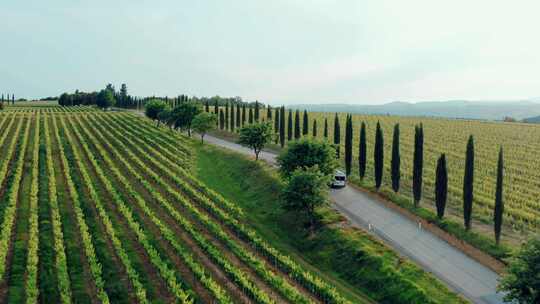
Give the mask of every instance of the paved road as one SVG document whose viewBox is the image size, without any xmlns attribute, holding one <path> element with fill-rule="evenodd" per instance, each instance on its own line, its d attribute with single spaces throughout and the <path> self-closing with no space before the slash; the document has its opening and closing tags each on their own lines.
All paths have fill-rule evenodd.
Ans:
<svg viewBox="0 0 540 304">
<path fill-rule="evenodd" d="M 432 273 L 453 289 L 475 303 L 490 304 L 497 304 L 504 303 L 501 295 L 496 293 L 496 287 L 499 275 L 482 265 L 428 231 L 420 229 L 416 223 L 393 210 L 387 208 L 372 197 L 351 187 L 346 187 L 342 189 L 333 189 L 330 194 L 334 207 L 349 219 L 353 225 L 366 229 L 402 254 L 409 257 L 427 271 Z M 251 150 L 231 142 L 208 135 L 204 138 L 207 142 L 246 154 L 252 154 Z M 276 166 L 276 155 L 270 152 L 262 151 L 259 157 L 272 165 Z"/>
</svg>

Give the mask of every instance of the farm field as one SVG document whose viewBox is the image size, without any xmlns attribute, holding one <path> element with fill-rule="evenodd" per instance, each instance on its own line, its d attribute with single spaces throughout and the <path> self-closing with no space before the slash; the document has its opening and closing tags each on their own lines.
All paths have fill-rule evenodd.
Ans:
<svg viewBox="0 0 540 304">
<path fill-rule="evenodd" d="M 0 161 L 0 228 L 0 303 L 7 303 L 174 303 L 371 303 L 359 292 L 353 296 L 343 294 L 320 276 L 272 246 L 253 229 L 243 223 L 244 212 L 236 205 L 210 189 L 191 174 L 192 154 L 191 141 L 180 134 L 159 129 L 146 120 L 127 113 L 105 113 L 88 107 L 16 106 L 6 108 L 0 115 L 0 151 L 4 157 Z"/>
<path fill-rule="evenodd" d="M 400 126 L 401 177 L 401 192 L 412 199 L 412 172 L 414 141 L 414 126 L 422 122 L 424 128 L 424 163 L 422 201 L 421 206 L 434 209 L 434 187 L 436 162 L 441 153 L 446 153 L 449 183 L 448 192 L 448 206 L 452 215 L 462 217 L 462 191 L 466 145 L 469 135 L 473 134 L 475 142 L 475 169 L 473 217 L 486 224 L 492 224 L 496 177 L 496 169 L 499 147 L 503 146 L 505 163 L 504 192 L 505 208 L 504 217 L 506 234 L 518 235 L 524 232 L 522 236 L 532 232 L 538 232 L 540 227 L 540 162 L 538 162 L 538 151 L 540 151 L 540 126 L 533 124 L 511 123 L 419 117 L 408 117 L 377 115 L 365 115 L 353 114 L 353 179 L 358 179 L 358 148 L 361 121 L 366 123 L 367 146 L 367 164 L 365 181 L 369 184 L 374 184 L 373 167 L 373 150 L 376 122 L 380 121 L 384 134 L 384 161 L 383 190 L 391 191 L 390 167 L 393 127 L 398 122 Z M 328 139 L 333 143 L 334 125 L 334 113 L 322 113 L 308 112 L 309 122 L 309 137 L 312 137 L 313 120 L 317 120 L 317 136 L 323 139 L 324 119 L 328 119 Z M 341 156 L 343 162 L 345 123 L 346 113 L 338 113 L 341 127 Z M 261 109 L 261 117 L 267 121 L 266 109 Z M 301 111 L 300 120 L 304 119 Z M 485 231 L 492 234 L 492 230 Z"/>
</svg>

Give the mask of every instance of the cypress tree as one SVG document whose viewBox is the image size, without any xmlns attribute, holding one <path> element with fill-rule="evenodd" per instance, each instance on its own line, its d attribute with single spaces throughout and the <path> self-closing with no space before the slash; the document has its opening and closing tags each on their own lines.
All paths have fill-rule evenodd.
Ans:
<svg viewBox="0 0 540 304">
<path fill-rule="evenodd" d="M 207 100 L 205 103 L 205 110 L 208 114 L 210 111 L 209 107 L 209 103 Z"/>
<path fill-rule="evenodd" d="M 383 173 L 384 155 L 384 144 L 383 133 L 379 122 L 377 122 L 375 138 L 374 155 L 374 164 L 375 184 L 377 191 L 380 187 L 382 182 Z"/>
<path fill-rule="evenodd" d="M 13 106 L 15 102 L 15 98 L 13 93 L 12 95 L 12 104 Z"/>
<path fill-rule="evenodd" d="M 313 122 L 312 136 L 315 138 L 317 137 L 317 121 L 315 118 Z"/>
<path fill-rule="evenodd" d="M 266 117 L 268 121 L 269 123 L 272 118 L 272 112 L 271 107 L 269 104 L 267 107 L 267 112 Z"/>
<path fill-rule="evenodd" d="M 253 124 L 254 120 L 253 115 L 253 108 L 251 107 L 249 107 L 248 122 L 249 124 Z"/>
<path fill-rule="evenodd" d="M 280 112 L 279 128 L 280 140 L 280 144 L 283 149 L 285 142 L 285 108 L 286 107 L 282 106 Z"/>
<path fill-rule="evenodd" d="M 214 106 L 214 114 L 217 115 L 218 115 L 219 111 L 219 107 L 218 102 L 216 99 Z"/>
<path fill-rule="evenodd" d="M 437 216 L 441 219 L 443 218 L 445 210 L 447 198 L 448 180 L 445 154 L 442 154 L 438 160 L 436 169 L 435 192 L 435 200 L 437 212 Z"/>
<path fill-rule="evenodd" d="M 325 139 L 328 139 L 328 122 L 326 117 L 325 116 L 324 125 L 324 130 L 323 135 Z"/>
<path fill-rule="evenodd" d="M 260 107 L 258 101 L 256 101 L 255 104 L 255 109 L 254 118 L 256 122 L 259 122 L 259 117 Z M 250 122 L 253 123 L 253 122 L 254 121 Z"/>
<path fill-rule="evenodd" d="M 287 135 L 288 141 L 292 140 L 293 130 L 292 114 L 292 110 L 290 109 L 289 108 L 288 118 L 288 122 Z"/>
<path fill-rule="evenodd" d="M 303 117 L 303 124 L 302 135 L 304 136 L 308 135 L 309 131 L 308 120 L 308 115 L 306 110 L 304 110 Z"/>
<path fill-rule="evenodd" d="M 471 221 L 473 198 L 473 193 L 474 171 L 474 140 L 471 134 L 468 140 L 466 152 L 465 167 L 464 179 L 463 184 L 463 204 L 464 222 L 466 230 L 470 230 L 471 226 Z"/>
<path fill-rule="evenodd" d="M 236 109 L 236 126 L 238 129 L 241 125 L 241 113 L 240 104 L 237 104 Z"/>
<path fill-rule="evenodd" d="M 234 103 L 231 104 L 230 115 L 230 129 L 233 133 L 235 129 L 235 114 Z"/>
<path fill-rule="evenodd" d="M 421 198 L 422 190 L 423 160 L 423 126 L 421 123 L 419 126 L 415 126 L 415 139 L 413 161 L 413 189 L 414 203 L 415 207 L 418 207 Z"/>
<path fill-rule="evenodd" d="M 352 158 L 352 140 L 353 134 L 352 117 L 351 115 L 347 115 L 346 123 L 345 138 L 345 161 L 346 175 L 349 176 L 351 172 Z"/>
<path fill-rule="evenodd" d="M 275 109 L 274 122 L 274 128 L 275 140 L 275 144 L 277 144 L 280 138 L 280 132 L 279 128 L 280 124 L 279 121 L 279 117 L 280 109 L 278 108 Z"/>
<path fill-rule="evenodd" d="M 295 139 L 299 139 L 301 135 L 300 132 L 300 119 L 299 110 L 297 109 L 295 113 L 294 130 L 294 137 Z"/>
<path fill-rule="evenodd" d="M 242 128 L 245 124 L 246 120 L 246 106 L 244 103 L 242 107 L 241 122 L 241 123 Z"/>
<path fill-rule="evenodd" d="M 225 120 L 224 125 L 225 123 L 225 129 L 228 129 L 229 127 L 229 104 L 228 101 L 225 105 Z"/>
<path fill-rule="evenodd" d="M 498 245 L 500 241 L 501 231 L 503 220 L 504 205 L 503 196 L 503 150 L 501 146 L 499 153 L 498 163 L 497 168 L 497 172 L 496 193 L 495 197 L 494 220 L 494 228 L 496 244 Z"/>
<path fill-rule="evenodd" d="M 225 119 L 223 111 L 223 109 L 220 109 L 219 112 L 219 122 L 220 130 L 223 130 L 224 129 Z"/>
<path fill-rule="evenodd" d="M 399 124 L 395 124 L 394 129 L 392 147 L 391 171 L 392 186 L 393 190 L 397 193 L 400 187 L 400 142 L 399 144 L 400 139 L 400 135 Z"/>
<path fill-rule="evenodd" d="M 336 146 L 336 157 L 339 158 L 340 156 L 340 127 L 339 120 L 337 112 L 335 115 L 334 126 L 334 143 Z"/>
<path fill-rule="evenodd" d="M 364 122 L 362 122 L 361 125 L 360 133 L 359 146 L 359 175 L 361 179 L 363 179 L 365 175 L 366 167 L 367 154 L 366 137 L 366 126 Z"/>
</svg>

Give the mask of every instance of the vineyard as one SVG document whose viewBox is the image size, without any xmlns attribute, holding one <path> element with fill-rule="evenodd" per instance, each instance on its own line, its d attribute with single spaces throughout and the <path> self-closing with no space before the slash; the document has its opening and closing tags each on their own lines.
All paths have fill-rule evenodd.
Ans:
<svg viewBox="0 0 540 304">
<path fill-rule="evenodd" d="M 169 132 L 131 114 L 99 111 L 89 107 L 22 106 L 6 108 L 0 115 L 0 148 L 2 157 L 0 161 L 0 228 L 0 302 L 15 303 L 174 303 L 352 303 L 329 283 L 270 245 L 254 230 L 242 222 L 243 211 L 194 178 L 190 172 L 192 150 L 188 139 L 175 132 Z"/>
<path fill-rule="evenodd" d="M 505 158 L 504 197 L 505 202 L 504 219 L 506 225 L 521 231 L 537 231 L 540 226 L 540 164 L 537 159 L 540 140 L 540 125 L 528 124 L 445 119 L 422 117 L 405 117 L 382 115 L 365 115 L 353 114 L 353 176 L 358 177 L 358 151 L 360 128 L 362 122 L 366 122 L 367 146 L 366 182 L 374 185 L 373 166 L 373 153 L 376 123 L 380 121 L 384 136 L 384 164 L 383 187 L 391 191 L 391 163 L 392 131 L 396 123 L 400 125 L 401 177 L 401 185 L 400 192 L 412 198 L 412 191 L 414 136 L 414 127 L 420 123 L 424 125 L 424 180 L 422 194 L 423 206 L 434 208 L 434 194 L 435 172 L 437 160 L 441 153 L 446 153 L 449 180 L 448 191 L 448 203 L 456 215 L 462 214 L 462 205 L 463 181 L 466 145 L 468 136 L 472 134 L 475 140 L 475 168 L 473 217 L 487 223 L 492 223 L 495 193 L 497 160 L 499 147 L 503 146 Z M 312 136 L 313 121 L 317 120 L 317 137 L 323 138 L 325 117 L 328 122 L 328 139 L 333 142 L 335 113 L 319 113 L 309 112 L 308 137 Z M 343 159 L 346 113 L 339 113 L 341 132 L 341 155 Z M 268 119 L 266 110 L 261 110 L 262 119 L 270 122 L 274 118 Z M 303 124 L 302 114 L 300 115 L 301 127 Z"/>
</svg>

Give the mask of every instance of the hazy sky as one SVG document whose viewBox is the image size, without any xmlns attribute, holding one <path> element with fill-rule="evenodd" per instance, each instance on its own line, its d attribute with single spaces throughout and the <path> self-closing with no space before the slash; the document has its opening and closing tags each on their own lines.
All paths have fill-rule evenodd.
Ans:
<svg viewBox="0 0 540 304">
<path fill-rule="evenodd" d="M 166 1 L 116 0 L 103 1 L 51 0 L 0 0 L 0 91 L 28 97 L 56 95 L 64 91 L 99 89 L 110 81 L 118 86 L 125 81 L 131 94 L 139 95 L 176 95 L 182 93 L 200 96 L 218 95 L 242 97 L 275 104 L 343 102 L 348 103 L 381 103 L 397 100 L 498 99 L 540 98 L 540 1 L 479 1 L 437 1 L 285 0 L 215 0 Z"/>
</svg>

